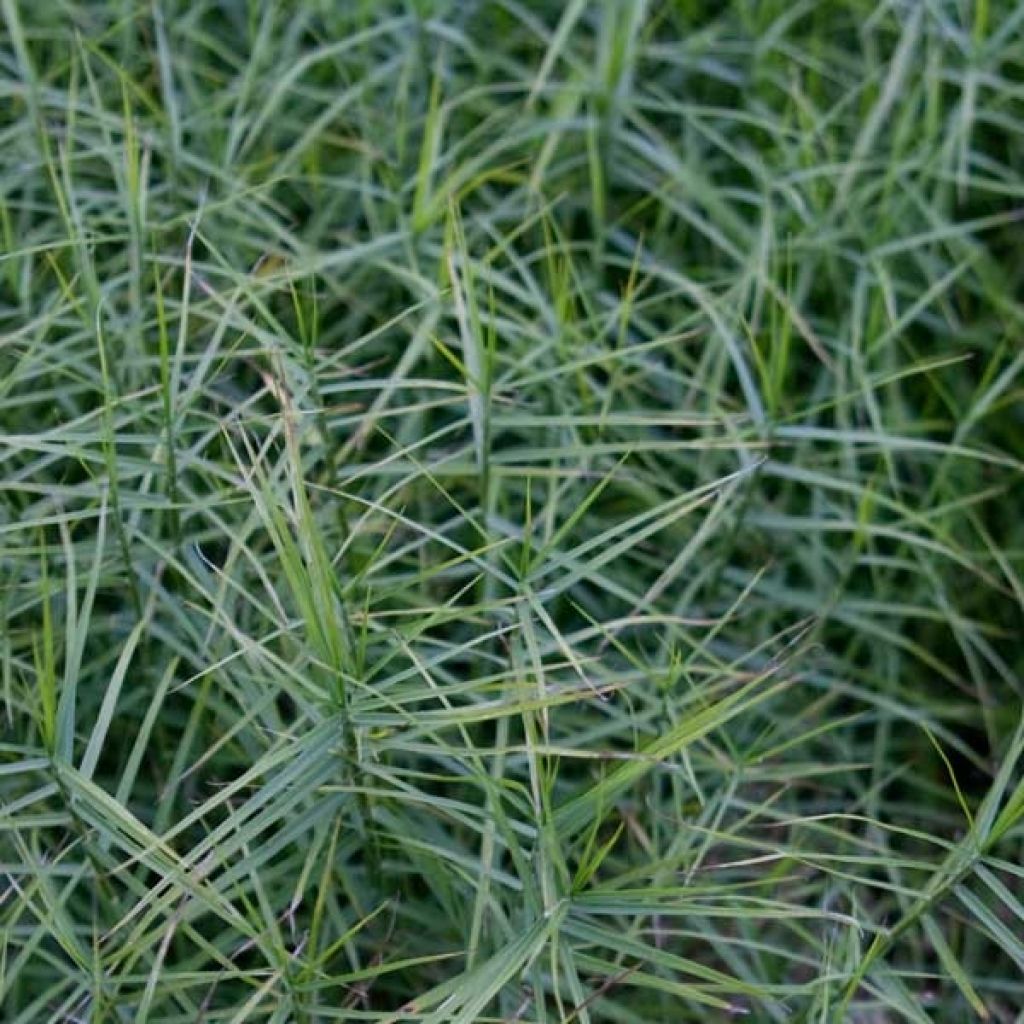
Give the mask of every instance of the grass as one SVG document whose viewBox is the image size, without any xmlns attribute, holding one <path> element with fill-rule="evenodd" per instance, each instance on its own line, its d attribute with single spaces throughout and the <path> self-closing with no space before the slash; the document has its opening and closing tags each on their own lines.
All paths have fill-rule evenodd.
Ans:
<svg viewBox="0 0 1024 1024">
<path fill-rule="evenodd" d="M 1024 527 L 1024 269 L 1024 5 L 1006 0 L 731 0 L 225 2 L 1 0 L 0 95 L 0 1014 L 6 1022 L 497 1022 L 654 1024 L 669 1021 L 1019 1021 L 1024 1003 Z"/>
</svg>

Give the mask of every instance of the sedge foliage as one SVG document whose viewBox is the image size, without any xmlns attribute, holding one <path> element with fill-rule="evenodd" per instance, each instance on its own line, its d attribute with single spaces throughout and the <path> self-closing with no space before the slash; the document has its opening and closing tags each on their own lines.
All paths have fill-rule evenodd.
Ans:
<svg viewBox="0 0 1024 1024">
<path fill-rule="evenodd" d="M 568 1022 L 1013 1020 L 1024 1003 L 1024 734 L 1022 730 L 1024 195 L 1024 5 L 983 0 L 680 0 L 243 2 L 3 0 L 0 45 L 0 1009 L 5 1022 Z"/>
</svg>

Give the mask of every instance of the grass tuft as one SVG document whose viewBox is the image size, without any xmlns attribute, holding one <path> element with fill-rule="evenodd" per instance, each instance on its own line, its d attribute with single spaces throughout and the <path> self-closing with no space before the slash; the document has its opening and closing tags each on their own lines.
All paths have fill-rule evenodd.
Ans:
<svg viewBox="0 0 1024 1024">
<path fill-rule="evenodd" d="M 1024 380 L 1021 225 L 1024 214 L 1024 5 L 1018 2 L 656 0 L 153 3 L 0 0 L 0 1017 L 11 1024 L 70 1021 L 643 1024 L 670 1021 L 1019 1021 L 1024 999 Z"/>
</svg>

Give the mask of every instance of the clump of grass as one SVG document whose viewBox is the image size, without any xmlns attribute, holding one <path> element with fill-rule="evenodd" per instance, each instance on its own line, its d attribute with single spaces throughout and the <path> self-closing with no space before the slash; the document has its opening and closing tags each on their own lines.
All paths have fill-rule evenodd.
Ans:
<svg viewBox="0 0 1024 1024">
<path fill-rule="evenodd" d="M 0 1004 L 5 1021 L 588 1022 L 1014 1020 L 1024 1000 L 1022 628 L 1022 211 L 1024 8 L 1014 3 L 497 2 L 141 4 L 4 1 L 0 53 L 0 461 Z"/>
</svg>

